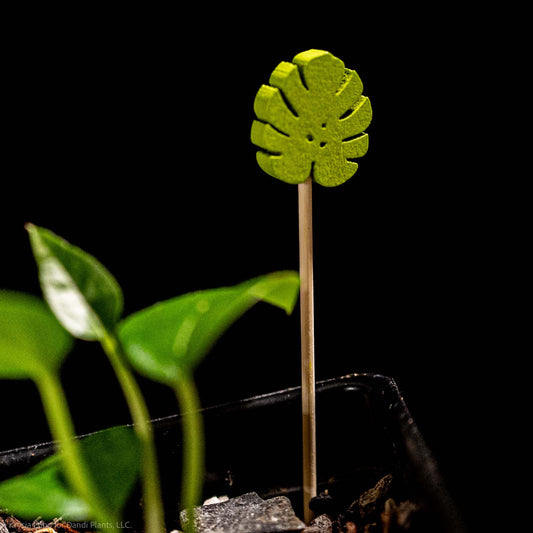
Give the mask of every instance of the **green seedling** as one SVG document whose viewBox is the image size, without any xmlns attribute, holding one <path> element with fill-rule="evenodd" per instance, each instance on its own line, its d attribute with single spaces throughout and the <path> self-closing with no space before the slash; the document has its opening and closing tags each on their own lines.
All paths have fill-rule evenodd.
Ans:
<svg viewBox="0 0 533 533">
<path fill-rule="evenodd" d="M 27 227 L 33 252 L 38 266 L 40 282 L 45 299 L 63 327 L 75 337 L 83 340 L 100 342 L 114 370 L 122 389 L 132 416 L 136 433 L 142 445 L 142 478 L 146 533 L 160 533 L 165 530 L 163 509 L 155 444 L 148 410 L 139 386 L 127 362 L 116 335 L 116 327 L 123 311 L 123 297 L 121 288 L 109 271 L 92 256 L 46 229 L 28 223 Z"/>
<path fill-rule="evenodd" d="M 188 509 L 199 503 L 203 479 L 204 459 L 204 440 L 199 398 L 193 377 L 195 369 L 217 340 L 239 317 L 258 302 L 263 301 L 291 313 L 298 297 L 299 279 L 297 272 L 282 271 L 255 278 L 235 286 L 195 292 L 158 303 L 122 319 L 123 297 L 119 284 L 105 267 L 92 256 L 46 229 L 28 223 L 27 227 L 44 296 L 55 317 L 44 304 L 40 304 L 65 343 L 71 339 L 65 330 L 78 339 L 100 342 L 120 382 L 130 409 L 141 451 L 141 470 L 146 532 L 159 533 L 165 529 L 158 467 L 152 428 L 146 405 L 133 371 L 173 388 L 183 416 L 183 444 L 182 505 Z M 21 478 L 17 482 L 18 491 L 33 490 L 36 471 L 41 476 L 50 477 L 50 470 L 46 464 L 29 474 L 30 485 L 25 489 Z M 89 477 L 83 472 L 78 475 L 79 495 L 84 502 L 97 491 L 82 485 Z M 79 451 L 70 455 L 69 466 L 75 473 L 85 461 Z M 4 378 L 10 369 L 9 362 L 17 357 L 9 346 L 5 346 Z M 17 335 L 21 343 L 19 353 L 27 348 L 23 325 Z M 64 439 L 71 450 L 74 433 L 71 425 Z M 64 395 L 54 403 L 56 408 L 67 411 Z M 54 370 L 56 389 L 59 383 L 58 372 L 61 360 L 58 355 Z M 57 424 L 55 414 L 50 413 L 50 423 Z M 73 511 L 81 503 L 72 501 Z M 40 376 L 42 372 L 36 371 L 32 376 Z"/>
<path fill-rule="evenodd" d="M 90 517 L 104 523 L 116 524 L 120 515 L 121 503 L 117 498 L 125 493 L 117 493 L 116 497 L 108 495 L 107 486 L 116 484 L 116 479 L 125 474 L 124 491 L 128 492 L 134 472 L 136 460 L 128 462 L 129 454 L 117 461 L 115 456 L 116 448 L 109 434 L 106 443 L 110 446 L 95 460 L 90 460 L 95 449 L 103 450 L 102 442 L 95 438 L 82 449 L 75 437 L 74 427 L 59 376 L 60 369 L 72 346 L 72 338 L 59 323 L 43 301 L 35 297 L 15 292 L 0 291 L 0 378 L 33 380 L 39 391 L 53 438 L 58 442 L 61 454 L 43 466 L 39 467 L 26 478 L 16 478 L 0 485 L 0 507 L 23 514 L 60 516 L 64 513 L 85 519 Z M 59 475 L 60 465 L 69 485 L 64 483 Z M 130 453 L 134 453 L 137 447 L 133 444 Z M 122 432 L 120 437 L 127 437 Z"/>
<path fill-rule="evenodd" d="M 235 286 L 195 292 L 162 302 L 130 316 L 120 324 L 119 335 L 130 361 L 137 371 L 149 378 L 169 386 L 173 389 L 180 405 L 184 423 L 184 439 L 183 506 L 188 509 L 197 504 L 200 498 L 203 478 L 203 436 L 202 421 L 199 411 L 200 405 L 196 388 L 192 377 L 194 370 L 215 342 L 232 323 L 260 300 L 284 309 L 287 313 L 292 312 L 298 296 L 299 280 L 296 272 L 286 271 L 259 277 Z"/>
</svg>

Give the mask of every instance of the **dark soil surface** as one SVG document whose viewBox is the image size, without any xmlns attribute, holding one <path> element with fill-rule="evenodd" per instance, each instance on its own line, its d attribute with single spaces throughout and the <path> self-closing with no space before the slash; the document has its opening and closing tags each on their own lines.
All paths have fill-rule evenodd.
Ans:
<svg viewBox="0 0 533 533">
<path fill-rule="evenodd" d="M 385 475 L 372 487 L 362 493 L 347 506 L 348 498 L 341 501 L 326 490 L 311 501 L 311 507 L 316 518 L 304 529 L 276 529 L 275 531 L 310 533 L 400 533 L 405 532 L 416 533 L 432 531 L 427 520 L 431 517 L 424 509 L 408 499 L 402 498 L 391 475 Z M 10 516 L 0 514 L 0 533 L 91 533 L 98 529 L 90 522 L 72 523 L 57 519 L 49 523 L 39 519 L 29 523 Z M 123 530 L 129 533 L 142 533 L 133 523 L 123 522 Z M 258 529 L 251 523 L 251 531 L 270 532 Z M 209 529 L 198 533 L 210 533 Z"/>
</svg>

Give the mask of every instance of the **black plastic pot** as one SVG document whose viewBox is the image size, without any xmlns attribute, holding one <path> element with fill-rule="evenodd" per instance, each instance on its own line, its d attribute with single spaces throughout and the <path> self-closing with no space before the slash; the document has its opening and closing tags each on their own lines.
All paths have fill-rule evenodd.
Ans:
<svg viewBox="0 0 533 533">
<path fill-rule="evenodd" d="M 319 491 L 326 489 L 340 501 L 350 502 L 386 474 L 392 474 L 403 495 L 416 501 L 424 507 L 428 533 L 447 532 L 459 533 L 465 530 L 454 502 L 447 491 L 436 464 L 393 380 L 380 375 L 356 374 L 317 383 L 317 443 Z M 301 462 L 300 388 L 296 387 L 230 404 L 203 409 L 206 435 L 206 475 L 204 497 L 225 495 L 234 496 L 254 491 L 264 498 L 284 494 L 291 499 L 296 512 L 301 516 Z M 181 423 L 178 415 L 153 421 L 159 451 L 168 527 L 175 527 L 179 510 L 181 447 Z M 53 452 L 53 444 L 44 443 L 26 448 L 0 453 L 0 480 L 25 471 L 29 466 Z"/>
</svg>

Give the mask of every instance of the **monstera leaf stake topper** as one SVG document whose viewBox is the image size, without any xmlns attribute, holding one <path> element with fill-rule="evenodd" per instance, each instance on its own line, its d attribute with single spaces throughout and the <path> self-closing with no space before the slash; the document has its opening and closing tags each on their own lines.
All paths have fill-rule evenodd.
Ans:
<svg viewBox="0 0 533 533">
<path fill-rule="evenodd" d="M 356 160 L 365 154 L 368 148 L 368 136 L 364 131 L 371 123 L 372 113 L 369 99 L 362 95 L 363 85 L 357 73 L 345 67 L 342 61 L 326 51 L 312 49 L 295 56 L 292 63 L 282 61 L 272 73 L 268 85 L 261 85 L 255 99 L 254 108 L 257 119 L 252 124 L 251 141 L 261 149 L 257 153 L 258 164 L 267 174 L 291 184 L 298 184 L 299 216 L 301 333 L 303 476 L 304 518 L 308 524 L 312 517 L 308 502 L 317 492 L 315 390 L 313 274 L 312 243 L 312 181 L 327 187 L 339 186 L 353 176 L 359 166 Z"/>
<path fill-rule="evenodd" d="M 255 98 L 254 109 L 257 117 L 252 126 L 252 142 L 262 149 L 256 153 L 258 164 L 267 174 L 291 184 L 303 183 L 311 176 L 314 181 L 323 186 L 338 186 L 353 176 L 359 166 L 355 160 L 366 154 L 368 147 L 368 136 L 364 131 L 370 124 L 372 116 L 370 100 L 362 94 L 363 86 L 360 78 L 354 70 L 346 69 L 343 62 L 328 52 L 317 50 L 309 50 L 295 56 L 292 63 L 281 62 L 270 76 L 269 85 L 262 85 Z"/>
</svg>

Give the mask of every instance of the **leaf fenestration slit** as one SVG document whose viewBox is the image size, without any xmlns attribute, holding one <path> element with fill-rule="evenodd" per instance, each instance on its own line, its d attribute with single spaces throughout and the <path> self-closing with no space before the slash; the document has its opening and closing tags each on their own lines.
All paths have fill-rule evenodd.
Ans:
<svg viewBox="0 0 533 533">
<path fill-rule="evenodd" d="M 297 69 L 301 80 L 302 86 L 307 90 L 309 90 L 309 87 L 306 81 L 302 65 L 297 65 Z"/>
<path fill-rule="evenodd" d="M 335 93 L 335 96 L 337 96 L 342 93 L 342 92 L 351 80 L 351 71 L 345 68 L 343 78 L 338 88 Z"/>
<path fill-rule="evenodd" d="M 357 134 L 343 139 L 342 140 L 343 143 L 351 141 L 359 138 L 364 136 L 366 134 L 362 133 L 361 134 Z"/>
<path fill-rule="evenodd" d="M 299 117 L 298 113 L 296 111 L 282 89 L 278 87 L 279 94 L 285 105 L 289 111 L 294 117 L 296 119 L 300 118 Z"/>
<path fill-rule="evenodd" d="M 269 150 L 263 148 L 257 151 L 268 156 L 282 156 L 282 152 L 269 151 Z"/>
<path fill-rule="evenodd" d="M 314 182 L 315 176 L 314 178 L 315 170 L 315 161 L 312 161 L 311 163 L 310 176 L 311 180 L 313 180 Z"/>
<path fill-rule="evenodd" d="M 356 110 L 355 106 L 351 108 L 347 109 L 344 113 L 339 116 L 339 120 L 342 120 L 347 118 L 353 114 Z"/>
<path fill-rule="evenodd" d="M 258 122 L 262 122 L 263 124 L 267 124 L 274 130 L 278 133 L 288 138 L 291 136 L 287 133 L 283 131 L 271 123 L 269 122 L 258 121 Z"/>
</svg>

